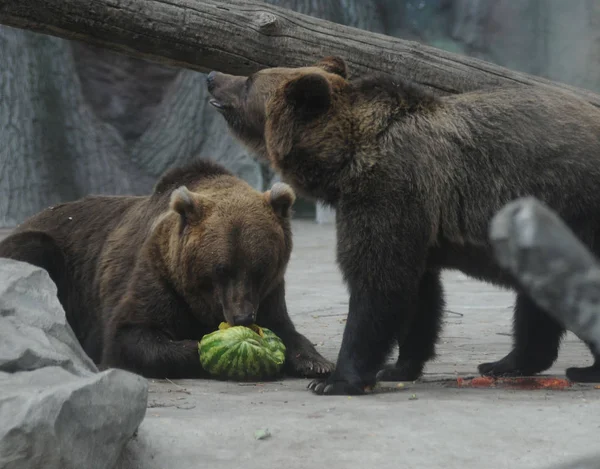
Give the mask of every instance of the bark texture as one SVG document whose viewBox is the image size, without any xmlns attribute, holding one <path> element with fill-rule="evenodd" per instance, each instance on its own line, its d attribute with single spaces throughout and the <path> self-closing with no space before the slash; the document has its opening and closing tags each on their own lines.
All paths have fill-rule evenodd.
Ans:
<svg viewBox="0 0 600 469">
<path fill-rule="evenodd" d="M 7 3 L 0 7 L 0 23 L 85 42 L 143 58 L 204 72 L 214 69 L 233 74 L 247 74 L 268 66 L 302 66 L 328 54 L 344 56 L 355 73 L 371 71 L 404 75 L 441 94 L 461 92 L 514 82 L 532 85 L 557 86 L 570 89 L 596 105 L 600 105 L 600 96 L 585 90 L 574 88 L 508 69 L 470 57 L 447 52 L 424 45 L 337 24 L 308 16 L 256 0 L 179 0 L 175 3 L 168 0 L 96 0 L 90 5 L 89 0 L 66 0 L 51 3 L 43 0 L 21 0 Z M 326 12 L 335 12 L 336 0 L 332 4 L 316 3 L 317 9 L 322 8 Z"/>
</svg>

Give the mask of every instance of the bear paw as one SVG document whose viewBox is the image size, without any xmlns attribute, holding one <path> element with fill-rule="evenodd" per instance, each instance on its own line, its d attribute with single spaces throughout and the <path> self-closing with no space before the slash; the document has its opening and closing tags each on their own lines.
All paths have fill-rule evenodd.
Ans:
<svg viewBox="0 0 600 469">
<path fill-rule="evenodd" d="M 386 366 L 377 373 L 376 380 L 379 381 L 415 381 L 421 377 L 424 367 L 424 363 L 416 360 L 403 360 L 398 362 L 395 366 Z"/>
<path fill-rule="evenodd" d="M 509 377 L 530 376 L 541 372 L 549 368 L 552 364 L 554 360 L 543 357 L 536 359 L 530 355 L 518 354 L 514 349 L 505 357 L 495 362 L 483 363 L 478 366 L 478 370 L 482 376 L 499 377 Z"/>
<path fill-rule="evenodd" d="M 589 383 L 600 383 L 600 365 L 593 365 L 593 366 L 581 368 L 571 367 L 566 370 L 566 375 L 569 380 L 574 382 Z"/>
<path fill-rule="evenodd" d="M 330 378 L 326 380 L 317 379 L 310 382 L 307 388 L 315 394 L 320 395 L 359 395 L 364 394 L 366 390 L 364 385 L 354 384 L 342 379 L 334 379 Z"/>
<path fill-rule="evenodd" d="M 482 376 L 497 377 L 515 377 L 523 376 L 527 375 L 519 369 L 501 360 L 495 362 L 483 363 L 478 366 L 478 371 Z"/>
<path fill-rule="evenodd" d="M 323 357 L 317 351 L 301 351 L 288 358 L 288 366 L 291 374 L 298 376 L 310 378 L 327 376 L 333 372 L 335 368 L 334 364 Z"/>
</svg>

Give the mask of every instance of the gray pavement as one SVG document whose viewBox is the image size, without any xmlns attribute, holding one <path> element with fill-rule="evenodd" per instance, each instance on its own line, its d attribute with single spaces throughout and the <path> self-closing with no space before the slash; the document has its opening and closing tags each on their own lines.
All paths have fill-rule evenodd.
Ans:
<svg viewBox="0 0 600 469">
<path fill-rule="evenodd" d="M 563 391 L 456 388 L 456 378 L 474 376 L 478 362 L 501 358 L 509 351 L 513 294 L 473 281 L 456 272 L 444 274 L 447 303 L 444 331 L 438 349 L 438 359 L 427 367 L 424 381 L 417 383 L 405 383 L 403 388 L 388 382 L 374 394 L 357 397 L 316 397 L 306 390 L 307 380 L 290 379 L 274 383 L 241 384 L 230 382 L 184 380 L 151 382 L 147 415 L 121 460 L 120 468 L 206 467 L 214 469 L 240 467 L 247 469 L 284 467 L 290 469 L 320 466 L 339 469 L 372 465 L 381 468 L 482 468 L 491 469 L 546 468 L 600 452 L 600 390 L 591 385 L 576 385 Z M 332 225 L 317 225 L 311 221 L 296 221 L 294 225 L 295 247 L 287 275 L 288 307 L 298 329 L 310 338 L 325 356 L 335 360 L 341 340 L 348 298 L 335 262 L 335 233 Z M 566 366 L 584 366 L 592 363 L 589 353 L 574 335 L 568 333 L 555 366 L 546 374 L 563 377 Z M 267 428 L 272 435 L 267 439 L 255 440 L 255 431 Z"/>
</svg>

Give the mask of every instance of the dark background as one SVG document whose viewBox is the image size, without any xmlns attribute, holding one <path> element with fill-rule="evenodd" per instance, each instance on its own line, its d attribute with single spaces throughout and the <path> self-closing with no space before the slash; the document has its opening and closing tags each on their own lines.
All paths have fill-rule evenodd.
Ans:
<svg viewBox="0 0 600 469">
<path fill-rule="evenodd" d="M 267 188 L 273 181 L 272 171 L 257 164 L 229 135 L 222 119 L 207 103 L 204 75 L 193 71 L 160 66 L 82 44 L 6 27 L 0 28 L 0 227 L 11 227 L 49 205 L 78 198 L 90 193 L 139 194 L 150 191 L 158 176 L 170 165 L 184 162 L 194 156 L 215 158 L 260 190 Z M 478 57 L 503 66 L 600 92 L 600 0 L 270 0 L 267 2 L 332 21 L 420 42 L 450 51 Z M 301 201 L 295 206 L 297 216 L 314 216 L 314 205 Z"/>
</svg>

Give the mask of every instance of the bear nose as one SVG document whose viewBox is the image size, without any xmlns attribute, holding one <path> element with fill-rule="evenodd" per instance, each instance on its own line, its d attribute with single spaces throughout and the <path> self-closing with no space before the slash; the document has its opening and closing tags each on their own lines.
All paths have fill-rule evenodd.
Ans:
<svg viewBox="0 0 600 469">
<path fill-rule="evenodd" d="M 209 87 L 209 88 L 213 86 L 214 86 L 214 80 L 216 76 L 217 72 L 215 71 L 211 71 L 206 78 L 207 83 Z"/>
<path fill-rule="evenodd" d="M 246 314 L 246 315 L 235 317 L 234 320 L 236 326 L 249 326 L 253 324 L 254 320 L 253 315 L 251 314 Z"/>
<path fill-rule="evenodd" d="M 250 302 L 246 301 L 239 310 L 238 314 L 234 316 L 235 325 L 244 326 L 249 326 L 253 324 L 255 320 L 254 309 L 253 305 Z"/>
</svg>

